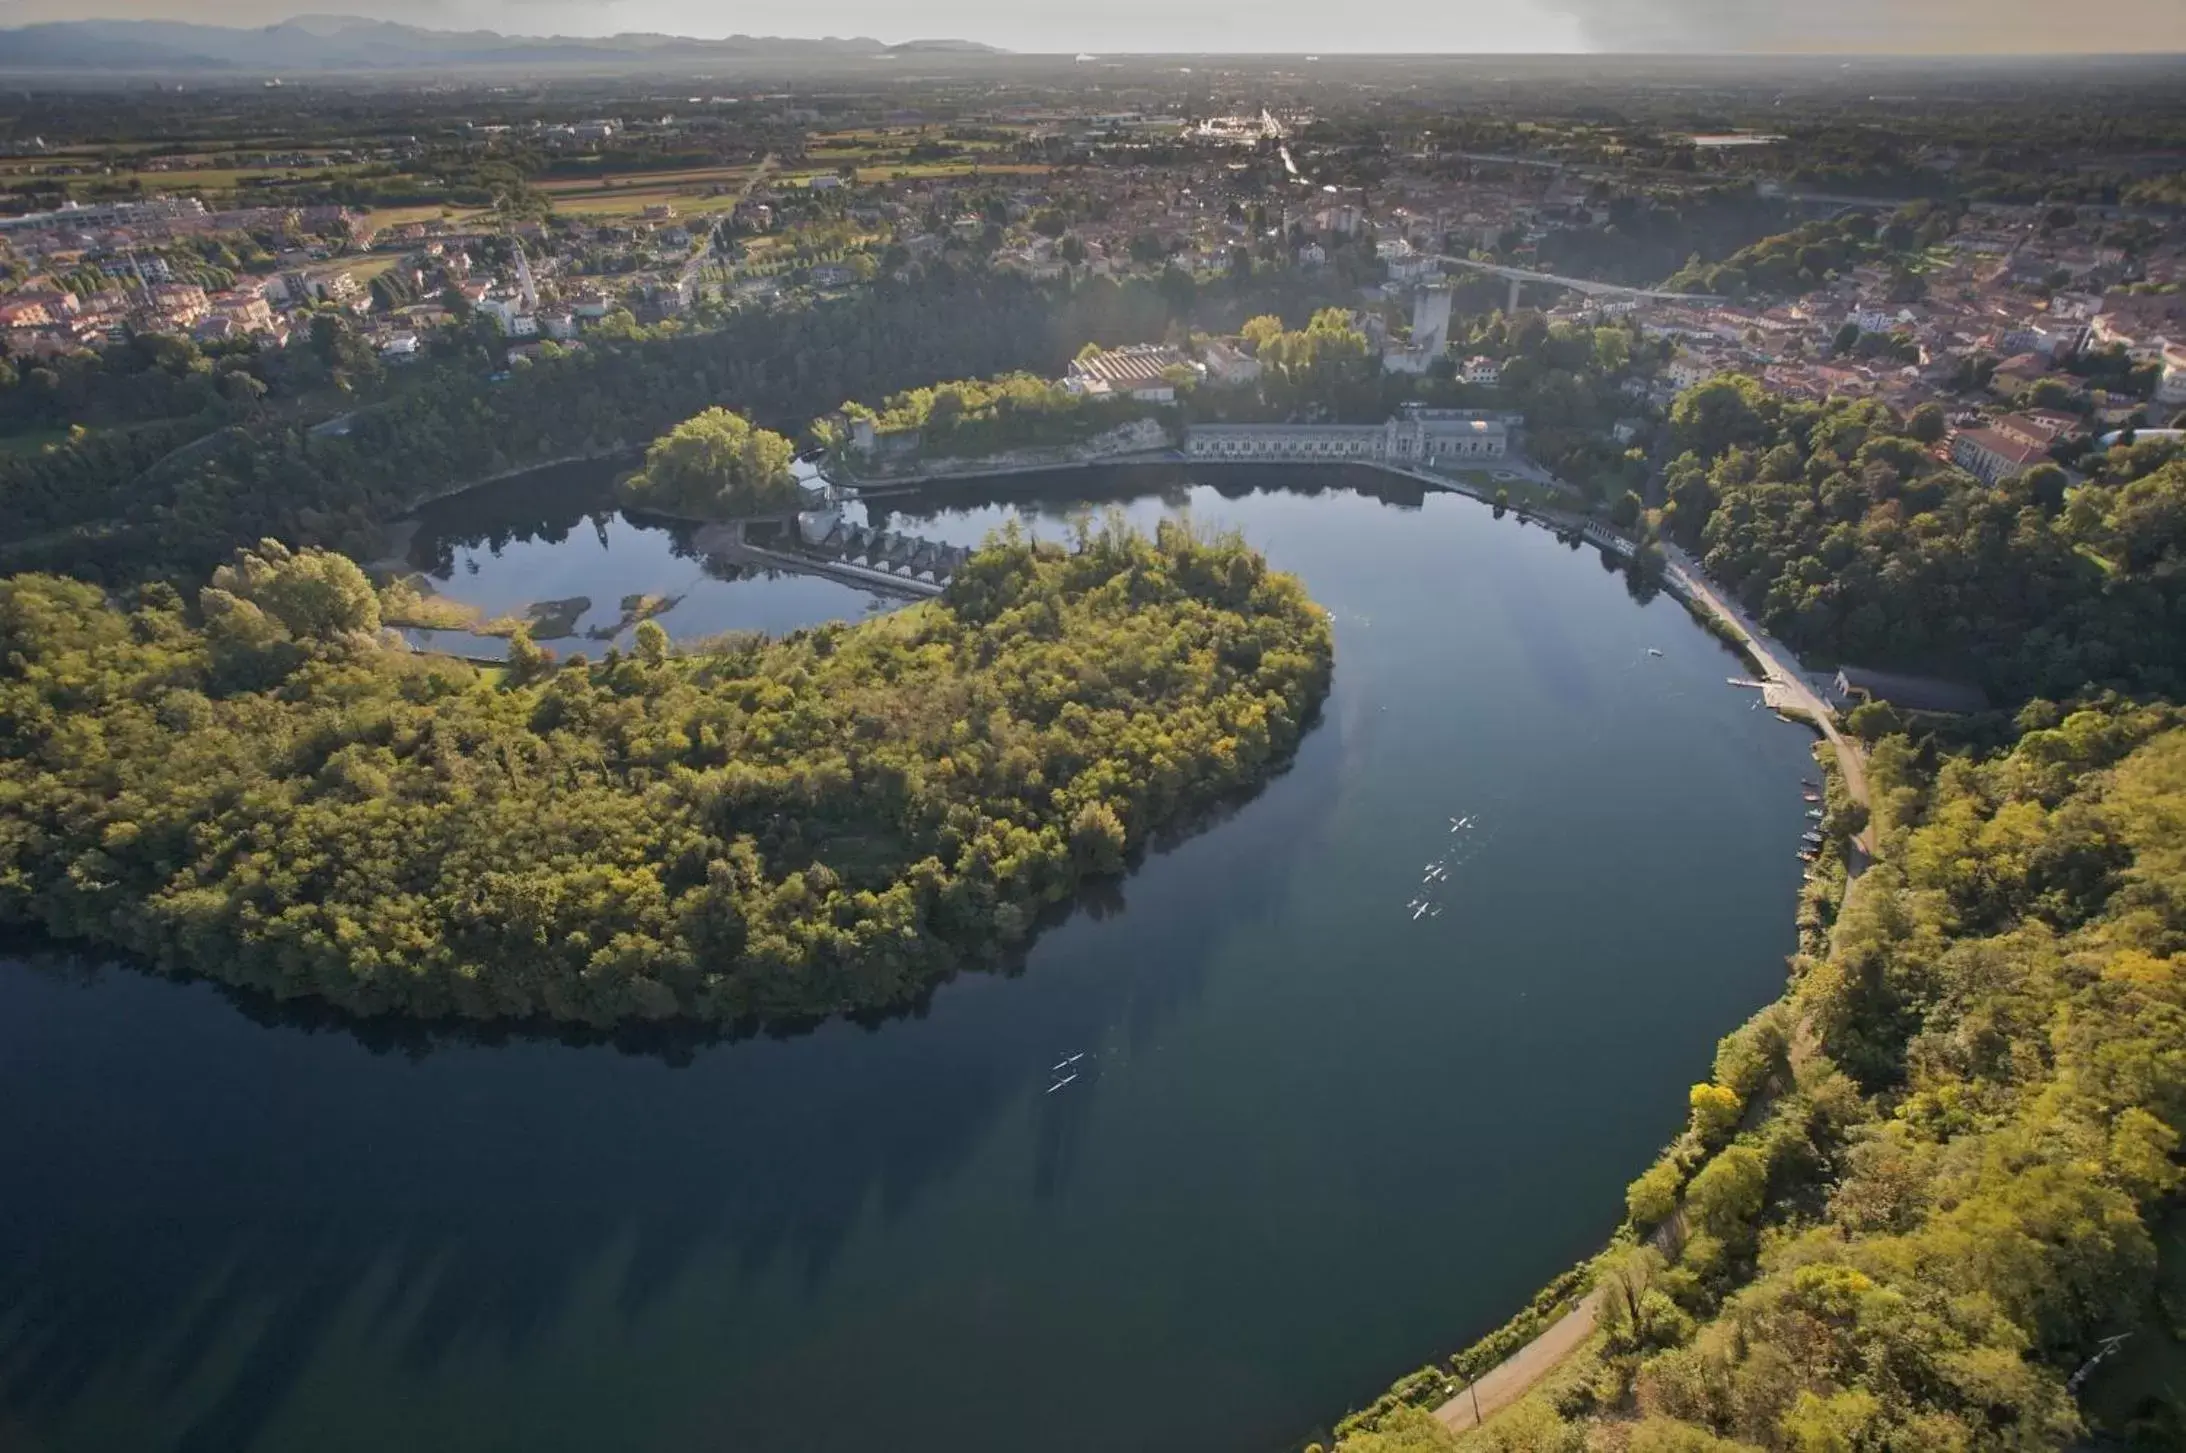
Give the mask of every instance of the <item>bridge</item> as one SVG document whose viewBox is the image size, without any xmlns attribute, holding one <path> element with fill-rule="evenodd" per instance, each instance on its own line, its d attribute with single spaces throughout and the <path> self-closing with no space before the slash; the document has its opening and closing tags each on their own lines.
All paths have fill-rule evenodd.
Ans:
<svg viewBox="0 0 2186 1453">
<path fill-rule="evenodd" d="M 1623 285 L 1514 267 L 1438 253 L 1435 259 L 1442 263 L 1507 279 L 1511 284 L 1508 312 L 1516 312 L 1523 286 L 1528 283 L 1552 285 L 1596 297 L 1620 297 L 1651 301 L 1672 301 L 1708 305 L 1726 301 L 1722 296 L 1677 292 Z"/>
</svg>

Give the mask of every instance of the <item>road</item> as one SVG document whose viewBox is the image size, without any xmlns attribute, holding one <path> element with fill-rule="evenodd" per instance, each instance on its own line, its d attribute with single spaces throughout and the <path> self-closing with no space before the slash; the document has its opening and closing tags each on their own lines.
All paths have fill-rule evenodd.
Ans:
<svg viewBox="0 0 2186 1453">
<path fill-rule="evenodd" d="M 700 273 L 707 261 L 715 255 L 721 227 L 734 217 L 735 205 L 746 201 L 777 164 L 777 154 L 770 152 L 763 156 L 750 176 L 739 190 L 732 206 L 717 213 L 712 223 L 701 238 L 697 239 L 679 277 L 679 290 L 686 300 L 694 299 Z"/>
<path fill-rule="evenodd" d="M 1606 1289 L 1598 1287 L 1532 1341 L 1434 1411 L 1434 1419 L 1453 1432 L 1466 1432 L 1524 1396 L 1550 1371 L 1579 1348 L 1594 1332 L 1598 1308 Z"/>
<path fill-rule="evenodd" d="M 1665 553 L 1688 593 L 1739 636 L 1770 682 L 1772 704 L 1787 706 L 1811 721 L 1835 751 L 1837 765 L 1850 799 L 1864 808 L 1870 806 L 1869 788 L 1860 751 L 1839 729 L 1833 711 L 1812 688 L 1794 654 L 1758 629 L 1734 603 L 1717 593 L 1696 564 L 1678 547 L 1665 543 Z M 1866 828 L 1854 841 L 1863 856 L 1872 854 L 1872 841 Z"/>
<path fill-rule="evenodd" d="M 1592 1335 L 1607 1287 L 1596 1287 L 1569 1311 L 1523 1347 L 1481 1377 L 1476 1382 L 1435 1409 L 1433 1417 L 1452 1432 L 1466 1432 L 1521 1398 Z M 1656 1228 L 1647 1241 L 1667 1259 L 1673 1258 L 1682 1245 L 1685 1229 L 1682 1211 Z"/>
<path fill-rule="evenodd" d="M 1751 623 L 1740 609 L 1711 586 L 1696 564 L 1677 546 L 1665 543 L 1664 550 L 1679 587 L 1738 635 L 1770 684 L 1772 696 L 1782 693 L 1781 707 L 1786 705 L 1809 718 L 1835 750 L 1837 765 L 1850 798 L 1865 808 L 1869 802 L 1869 788 L 1860 751 L 1838 730 L 1833 713 L 1809 684 L 1794 655 Z M 1592 1335 L 1604 1289 L 1597 1287 L 1562 1317 L 1468 1388 L 1434 1410 L 1436 1420 L 1454 1432 L 1464 1432 L 1521 1398 Z M 1675 1216 L 1650 1238 L 1667 1255 L 1675 1249 Z M 1864 829 L 1848 866 L 1855 874 L 1873 849 Z"/>
</svg>

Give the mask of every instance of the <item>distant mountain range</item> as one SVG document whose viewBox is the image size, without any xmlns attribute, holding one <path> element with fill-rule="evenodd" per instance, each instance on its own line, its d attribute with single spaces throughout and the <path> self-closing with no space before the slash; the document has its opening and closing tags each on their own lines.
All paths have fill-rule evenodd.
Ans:
<svg viewBox="0 0 2186 1453">
<path fill-rule="evenodd" d="M 934 39 L 887 45 L 869 38 L 813 39 L 734 36 L 723 39 L 698 39 L 658 34 L 626 34 L 607 37 L 525 37 L 485 31 L 451 32 L 347 16 L 309 16 L 261 28 L 242 29 L 180 22 L 95 20 L 45 23 L 0 30 L 0 71 L 281 74 L 376 71 L 444 71 L 492 68 L 660 69 L 682 71 L 757 61 L 805 62 L 898 56 L 1002 54 L 997 48 L 962 40 Z"/>
</svg>

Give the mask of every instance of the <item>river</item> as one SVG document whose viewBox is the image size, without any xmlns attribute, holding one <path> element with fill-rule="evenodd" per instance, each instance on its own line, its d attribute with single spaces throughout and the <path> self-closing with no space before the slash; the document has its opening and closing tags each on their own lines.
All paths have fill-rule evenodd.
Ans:
<svg viewBox="0 0 2186 1453">
<path fill-rule="evenodd" d="M 1238 527 L 1333 613 L 1339 664 L 1325 713 L 1284 776 L 1041 936 L 1019 975 L 959 978 L 914 1016 L 734 1043 L 585 1044 L 335 1024 L 102 962 L 24 951 L 0 972 L 0 1445 L 47 1450 L 776 1450 L 917 1453 L 1249 1453 L 1290 1448 L 1409 1369 L 1486 1331 L 1613 1229 L 1624 1186 L 1676 1130 L 1717 1038 L 1779 992 L 1792 930 L 1807 737 L 1723 685 L 1739 664 L 1666 597 L 1639 604 L 1600 559 L 1466 499 L 1298 475 L 1085 475 L 894 502 L 893 528 L 968 543 L 1010 518 L 1060 538 L 1073 500 Z M 598 478 L 514 482 L 428 511 L 417 542 L 452 594 L 502 608 L 545 597 L 683 590 L 662 624 L 684 636 L 860 615 L 888 604 L 826 581 L 713 579 L 675 540 L 597 507 Z"/>
</svg>

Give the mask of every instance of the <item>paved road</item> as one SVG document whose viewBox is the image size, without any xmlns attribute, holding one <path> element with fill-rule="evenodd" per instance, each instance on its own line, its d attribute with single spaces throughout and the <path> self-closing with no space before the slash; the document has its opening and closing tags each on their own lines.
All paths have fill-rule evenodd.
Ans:
<svg viewBox="0 0 2186 1453">
<path fill-rule="evenodd" d="M 1809 717 L 1835 749 L 1839 769 L 1851 799 L 1865 807 L 1870 800 L 1861 753 L 1838 730 L 1833 714 L 1809 684 L 1795 656 L 1749 621 L 1738 607 L 1714 589 L 1693 561 L 1674 545 L 1664 544 L 1665 553 L 1681 587 L 1741 637 L 1773 688 L 1792 706 Z M 1592 1335 L 1605 1288 L 1596 1287 L 1570 1311 L 1471 1386 L 1434 1410 L 1437 1421 L 1455 1432 L 1465 1432 L 1521 1398 Z M 1675 1248 L 1675 1217 L 1649 1238 L 1667 1255 Z M 1872 847 L 1863 832 L 1851 868 L 1856 872 Z"/>
<path fill-rule="evenodd" d="M 1866 808 L 1870 800 L 1862 753 L 1838 728 L 1833 712 L 1811 687 L 1795 656 L 1753 624 L 1737 606 L 1714 590 L 1691 558 L 1674 545 L 1665 544 L 1665 552 L 1689 593 L 1742 637 L 1750 652 L 1758 661 L 1772 687 L 1812 721 L 1833 748 L 1850 799 Z M 1862 854 L 1870 854 L 1873 846 L 1866 830 L 1854 842 Z"/>
<path fill-rule="evenodd" d="M 1518 1400 L 1592 1335 L 1604 1288 L 1596 1288 L 1568 1313 L 1470 1387 L 1435 1410 L 1434 1419 L 1454 1432 L 1465 1432 Z"/>
<path fill-rule="evenodd" d="M 1465 1432 L 1521 1398 L 1592 1335 L 1607 1287 L 1596 1287 L 1569 1311 L 1522 1348 L 1433 1412 L 1436 1420 L 1454 1432 Z M 1684 1242 L 1685 1227 L 1681 1211 L 1656 1228 L 1647 1241 L 1667 1259 L 1673 1258 Z"/>
</svg>

